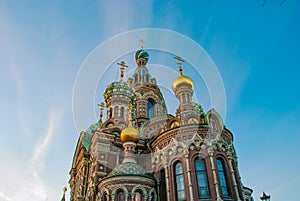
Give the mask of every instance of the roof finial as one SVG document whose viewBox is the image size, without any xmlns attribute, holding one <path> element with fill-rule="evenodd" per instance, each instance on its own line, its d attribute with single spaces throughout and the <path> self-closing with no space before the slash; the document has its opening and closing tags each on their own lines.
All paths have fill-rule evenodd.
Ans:
<svg viewBox="0 0 300 201">
<path fill-rule="evenodd" d="M 142 39 L 139 40 L 140 45 L 140 49 L 143 49 L 143 45 L 145 41 Z"/>
<path fill-rule="evenodd" d="M 175 56 L 174 59 L 177 60 L 178 68 L 179 73 L 180 71 L 180 76 L 184 75 L 182 73 L 182 68 L 181 64 L 185 61 L 179 56 Z"/>
<path fill-rule="evenodd" d="M 104 106 L 104 102 L 102 102 L 99 104 L 98 105 L 100 108 L 100 118 L 99 122 L 102 123 L 103 112 L 105 104 Z"/>
<path fill-rule="evenodd" d="M 121 63 L 117 63 L 120 67 L 120 79 L 122 80 L 124 76 L 124 72 L 125 68 L 129 68 L 128 67 L 124 61 L 119 62 Z"/>
<path fill-rule="evenodd" d="M 65 193 L 67 190 L 67 188 L 65 186 L 63 189 L 63 196 L 61 200 L 61 201 L 65 201 Z"/>
</svg>

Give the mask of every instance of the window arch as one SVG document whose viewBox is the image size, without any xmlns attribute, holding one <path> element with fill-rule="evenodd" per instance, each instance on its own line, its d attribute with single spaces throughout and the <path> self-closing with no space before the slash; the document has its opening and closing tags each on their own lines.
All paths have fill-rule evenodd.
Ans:
<svg viewBox="0 0 300 201">
<path fill-rule="evenodd" d="M 189 93 L 188 95 L 187 93 L 187 99 L 186 100 L 187 102 L 191 102 L 190 97 Z"/>
<path fill-rule="evenodd" d="M 102 195 L 101 200 L 102 201 L 107 201 L 107 193 L 106 192 Z"/>
<path fill-rule="evenodd" d="M 185 103 L 186 101 L 186 95 L 184 94 L 182 94 L 182 103 Z"/>
<path fill-rule="evenodd" d="M 120 117 L 123 118 L 124 118 L 124 107 L 121 107 L 120 110 Z"/>
<path fill-rule="evenodd" d="M 212 129 L 213 131 L 217 131 L 218 125 L 217 127 L 217 122 L 215 118 L 211 118 L 210 120 Z"/>
<path fill-rule="evenodd" d="M 186 199 L 184 182 L 184 178 L 183 167 L 181 162 L 177 162 L 175 165 L 175 180 L 176 186 L 177 200 L 179 201 L 184 200 Z"/>
<path fill-rule="evenodd" d="M 195 166 L 196 176 L 197 180 L 198 188 L 199 197 L 206 197 L 210 196 L 209 188 L 207 179 L 207 175 L 205 167 L 205 163 L 203 159 L 197 158 L 195 160 Z"/>
<path fill-rule="evenodd" d="M 116 199 L 114 200 L 119 201 L 125 201 L 125 195 L 123 190 L 118 190 L 116 195 Z"/>
<path fill-rule="evenodd" d="M 140 191 L 136 191 L 134 195 L 134 201 L 142 201 L 142 193 Z"/>
<path fill-rule="evenodd" d="M 138 75 L 136 73 L 134 76 L 134 81 L 135 83 L 138 82 Z"/>
<path fill-rule="evenodd" d="M 151 99 L 149 99 L 147 103 L 147 118 L 153 118 L 154 116 L 154 101 Z"/>
<path fill-rule="evenodd" d="M 229 196 L 228 185 L 225 172 L 224 165 L 224 161 L 219 158 L 216 160 L 217 164 L 217 168 L 219 176 L 220 183 L 222 195 L 225 196 Z"/>
<path fill-rule="evenodd" d="M 117 118 L 119 115 L 119 108 L 120 107 L 116 106 L 114 108 L 114 118 Z"/>
</svg>

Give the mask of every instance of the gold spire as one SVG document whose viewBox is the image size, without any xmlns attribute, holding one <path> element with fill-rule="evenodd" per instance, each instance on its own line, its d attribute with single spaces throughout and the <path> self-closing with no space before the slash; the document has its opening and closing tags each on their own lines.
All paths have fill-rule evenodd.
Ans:
<svg viewBox="0 0 300 201">
<path fill-rule="evenodd" d="M 117 63 L 120 67 L 120 79 L 122 80 L 124 76 L 124 72 L 125 68 L 129 68 L 128 67 L 124 61 L 119 62 L 121 63 Z"/>
<path fill-rule="evenodd" d="M 102 102 L 99 104 L 98 105 L 100 108 L 100 120 L 98 121 L 102 122 L 103 113 L 104 107 L 104 102 Z"/>
<path fill-rule="evenodd" d="M 178 68 L 179 73 L 180 71 L 180 76 L 184 75 L 182 73 L 182 68 L 181 64 L 185 61 L 179 56 L 175 56 L 174 59 L 177 60 Z"/>
<path fill-rule="evenodd" d="M 132 122 L 133 118 L 132 119 L 133 113 L 133 105 L 131 102 L 129 105 L 129 118 L 130 124 Z"/>
<path fill-rule="evenodd" d="M 121 134 L 120 139 L 122 143 L 129 142 L 129 141 L 137 143 L 139 139 L 139 134 L 138 130 L 133 127 L 132 124 L 132 119 L 134 108 L 133 110 L 133 105 L 131 102 L 129 105 L 129 123 L 128 127 L 123 130 Z"/>
<path fill-rule="evenodd" d="M 143 45 L 145 41 L 142 39 L 139 40 L 140 45 L 140 49 L 143 49 Z"/>
</svg>

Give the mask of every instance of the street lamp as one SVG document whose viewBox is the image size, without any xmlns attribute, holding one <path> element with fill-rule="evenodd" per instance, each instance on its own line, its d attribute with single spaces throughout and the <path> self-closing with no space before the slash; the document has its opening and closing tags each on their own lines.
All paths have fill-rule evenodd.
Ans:
<svg viewBox="0 0 300 201">
<path fill-rule="evenodd" d="M 265 191 L 264 193 L 263 191 L 263 195 L 259 198 L 263 201 L 270 201 L 270 197 L 272 197 L 270 195 L 266 195 Z"/>
</svg>

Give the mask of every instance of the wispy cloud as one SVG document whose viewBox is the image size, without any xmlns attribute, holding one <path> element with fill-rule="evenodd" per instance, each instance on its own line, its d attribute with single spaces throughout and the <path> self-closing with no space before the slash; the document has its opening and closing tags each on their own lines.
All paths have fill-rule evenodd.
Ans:
<svg viewBox="0 0 300 201">
<path fill-rule="evenodd" d="M 53 137 L 57 128 L 58 128 L 62 117 L 63 116 L 62 111 L 51 110 L 48 125 L 48 127 L 44 135 L 37 143 L 35 148 L 33 152 L 33 155 L 31 159 L 31 169 L 35 171 L 35 173 L 42 170 L 43 168 L 44 162 L 44 158 L 47 153 L 51 140 Z"/>
<path fill-rule="evenodd" d="M 37 201 L 42 201 L 47 199 L 49 195 L 49 199 L 53 199 L 53 195 L 57 194 L 53 188 L 43 181 L 39 174 L 43 171 L 44 168 L 45 158 L 49 149 L 51 146 L 51 142 L 60 125 L 61 120 L 64 114 L 63 110 L 51 110 L 49 117 L 48 124 L 44 134 L 37 142 L 32 155 L 30 166 L 29 168 L 22 168 L 8 164 L 10 163 L 0 165 L 1 170 L 0 193 L 0 198 L 5 199 L 5 201 L 22 201 L 26 200 Z"/>
</svg>

